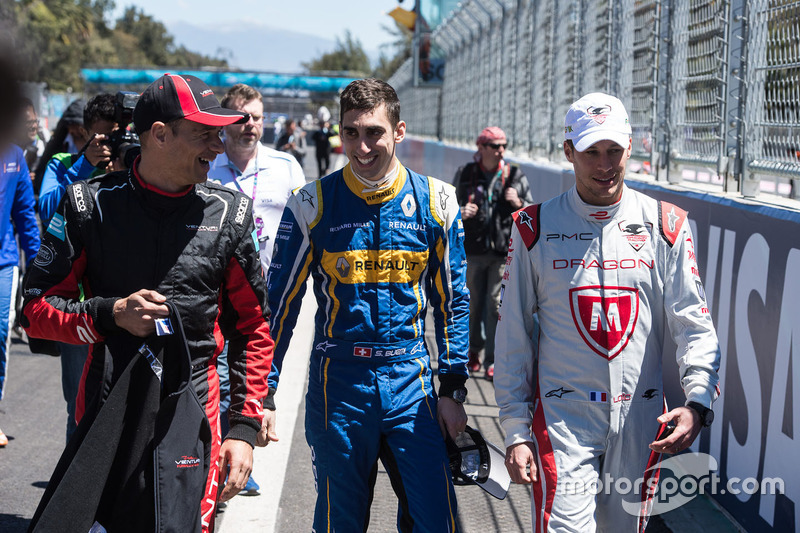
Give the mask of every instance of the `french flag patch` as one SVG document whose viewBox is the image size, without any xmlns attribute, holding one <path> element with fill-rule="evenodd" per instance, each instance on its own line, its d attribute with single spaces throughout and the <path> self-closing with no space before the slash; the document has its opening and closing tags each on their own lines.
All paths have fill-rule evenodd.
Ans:
<svg viewBox="0 0 800 533">
<path fill-rule="evenodd" d="M 607 400 L 607 393 L 603 392 L 591 391 L 590 394 L 590 401 L 595 402 L 606 402 Z"/>
</svg>

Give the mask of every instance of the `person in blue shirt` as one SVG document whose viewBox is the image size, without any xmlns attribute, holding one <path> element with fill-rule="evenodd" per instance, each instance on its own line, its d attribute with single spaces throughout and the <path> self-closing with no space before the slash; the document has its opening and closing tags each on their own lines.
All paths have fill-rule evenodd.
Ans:
<svg viewBox="0 0 800 533">
<path fill-rule="evenodd" d="M 14 322 L 20 259 L 16 233 L 25 256 L 25 265 L 29 264 L 36 256 L 40 243 L 40 236 L 35 210 L 33 187 L 22 149 L 15 145 L 11 145 L 0 156 L 0 238 L 3 242 L 0 246 L 0 399 L 2 399 L 8 366 L 8 357 L 10 346 L 9 332 Z M 8 438 L 0 429 L 0 447 L 8 445 Z"/>
</svg>

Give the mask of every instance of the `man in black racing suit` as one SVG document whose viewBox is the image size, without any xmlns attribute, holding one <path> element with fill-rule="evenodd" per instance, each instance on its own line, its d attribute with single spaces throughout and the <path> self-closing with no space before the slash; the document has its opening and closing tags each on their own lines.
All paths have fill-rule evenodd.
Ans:
<svg viewBox="0 0 800 533">
<path fill-rule="evenodd" d="M 134 112 L 134 123 L 142 141 L 142 155 L 129 171 L 113 173 L 70 185 L 45 234 L 43 245 L 26 279 L 23 325 L 30 336 L 93 346 L 83 374 L 78 400 L 78 417 L 100 405 L 138 347 L 156 328 L 155 320 L 168 316 L 167 299 L 180 310 L 192 361 L 192 380 L 212 429 L 211 464 L 220 466 L 210 469 L 200 509 L 204 531 L 212 531 L 220 475 L 229 479 L 218 497 L 226 501 L 244 487 L 252 466 L 252 449 L 262 425 L 261 399 L 266 396 L 273 344 L 269 334 L 267 296 L 254 231 L 250 198 L 221 186 L 205 182 L 210 162 L 225 150 L 219 136 L 222 126 L 247 120 L 248 114 L 221 108 L 212 91 L 199 79 L 166 74 L 144 91 Z M 230 431 L 222 444 L 219 435 L 219 395 L 216 359 L 228 338 L 231 382 Z"/>
</svg>

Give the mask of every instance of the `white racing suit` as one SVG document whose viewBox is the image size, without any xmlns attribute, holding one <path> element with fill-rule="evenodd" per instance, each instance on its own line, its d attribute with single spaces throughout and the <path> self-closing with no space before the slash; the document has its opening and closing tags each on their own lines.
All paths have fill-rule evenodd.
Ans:
<svg viewBox="0 0 800 533">
<path fill-rule="evenodd" d="M 619 203 L 601 207 L 584 204 L 575 188 L 541 205 L 530 206 L 517 212 L 507 261 L 496 341 L 495 388 L 507 445 L 535 441 L 539 476 L 533 487 L 533 531 L 645 531 L 654 484 L 657 480 L 659 455 L 648 448 L 660 429 L 656 419 L 667 409 L 662 388 L 662 350 L 667 327 L 677 345 L 677 362 L 686 399 L 710 407 L 718 392 L 719 347 L 696 264 L 693 237 L 684 211 L 625 187 Z"/>
</svg>

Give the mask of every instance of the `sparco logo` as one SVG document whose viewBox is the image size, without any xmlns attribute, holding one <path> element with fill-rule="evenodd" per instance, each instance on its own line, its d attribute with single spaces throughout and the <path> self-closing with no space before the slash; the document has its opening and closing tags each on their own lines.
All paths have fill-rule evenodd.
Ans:
<svg viewBox="0 0 800 533">
<path fill-rule="evenodd" d="M 570 306 L 574 322 L 582 338 L 591 349 L 599 355 L 609 360 L 617 356 L 626 346 L 634 330 L 638 318 L 639 300 L 638 289 L 627 287 L 616 287 L 586 286 L 570 289 Z"/>
<path fill-rule="evenodd" d="M 247 211 L 246 211 L 248 200 L 244 197 L 239 199 L 240 201 L 237 210 L 235 221 L 238 224 L 242 224 Z"/>
<path fill-rule="evenodd" d="M 201 462 L 198 457 L 188 456 L 184 456 L 179 460 L 175 461 L 177 468 L 191 468 L 200 466 Z"/>
<path fill-rule="evenodd" d="M 80 212 L 86 211 L 86 205 L 83 194 L 83 188 L 80 186 L 74 188 L 74 197 L 76 205 L 77 211 Z"/>
</svg>

